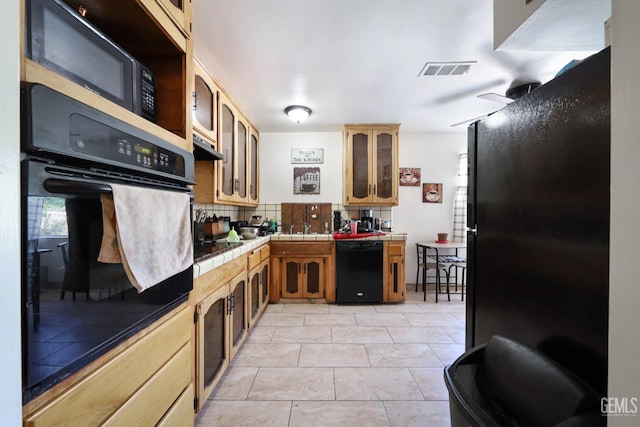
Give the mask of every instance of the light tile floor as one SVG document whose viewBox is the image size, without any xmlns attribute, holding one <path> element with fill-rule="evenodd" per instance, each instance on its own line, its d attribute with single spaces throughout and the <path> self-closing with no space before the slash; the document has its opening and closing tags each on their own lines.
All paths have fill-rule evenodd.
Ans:
<svg viewBox="0 0 640 427">
<path fill-rule="evenodd" d="M 433 292 L 424 303 L 422 292 L 416 292 L 409 284 L 406 303 L 389 305 L 344 305 L 297 303 L 283 303 L 269 305 L 196 419 L 196 426 L 418 426 L 450 426 L 448 394 L 443 378 L 443 368 L 464 352 L 465 303 L 460 301 L 460 295 L 453 295 L 448 303 L 445 295 L 436 305 Z"/>
</svg>

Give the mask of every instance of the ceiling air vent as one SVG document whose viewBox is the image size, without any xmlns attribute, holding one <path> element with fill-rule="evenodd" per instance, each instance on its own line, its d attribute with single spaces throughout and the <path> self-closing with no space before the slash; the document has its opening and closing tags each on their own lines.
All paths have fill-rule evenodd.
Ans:
<svg viewBox="0 0 640 427">
<path fill-rule="evenodd" d="M 461 75 L 468 72 L 472 64 L 476 63 L 478 61 L 467 61 L 463 62 L 427 62 L 420 72 L 418 76 L 444 76 Z"/>
</svg>

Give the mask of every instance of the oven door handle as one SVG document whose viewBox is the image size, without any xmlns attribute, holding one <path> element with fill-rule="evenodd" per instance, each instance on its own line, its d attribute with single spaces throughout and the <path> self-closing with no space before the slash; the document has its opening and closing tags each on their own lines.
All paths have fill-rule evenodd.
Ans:
<svg viewBox="0 0 640 427">
<path fill-rule="evenodd" d="M 102 183 L 92 182 L 87 182 L 49 178 L 44 181 L 44 187 L 49 193 L 68 194 L 85 194 L 108 193 L 112 193 L 112 189 L 110 185 Z"/>
</svg>

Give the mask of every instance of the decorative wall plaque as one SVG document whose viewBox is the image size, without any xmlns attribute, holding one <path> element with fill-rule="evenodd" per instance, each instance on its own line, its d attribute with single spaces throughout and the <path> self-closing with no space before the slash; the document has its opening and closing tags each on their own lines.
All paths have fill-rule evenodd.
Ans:
<svg viewBox="0 0 640 427">
<path fill-rule="evenodd" d="M 399 170 L 400 177 L 399 178 L 400 186 L 412 186 L 419 187 L 421 179 L 421 168 L 412 168 L 400 167 Z"/>
<path fill-rule="evenodd" d="M 294 167 L 293 182 L 294 194 L 320 194 L 320 167 Z"/>
<path fill-rule="evenodd" d="M 423 203 L 442 203 L 443 197 L 442 199 L 443 183 L 423 183 Z"/>
<path fill-rule="evenodd" d="M 324 164 L 323 156 L 324 150 L 320 148 L 315 148 L 311 149 L 291 149 L 291 164 Z"/>
</svg>

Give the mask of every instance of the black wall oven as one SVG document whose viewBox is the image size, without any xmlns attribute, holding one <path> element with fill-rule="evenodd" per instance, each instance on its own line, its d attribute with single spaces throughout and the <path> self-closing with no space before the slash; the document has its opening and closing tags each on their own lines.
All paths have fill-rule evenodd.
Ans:
<svg viewBox="0 0 640 427">
<path fill-rule="evenodd" d="M 21 188 L 22 218 L 22 322 L 23 354 L 23 399 L 25 403 L 61 381 L 187 300 L 193 281 L 193 267 L 189 268 L 140 293 L 130 283 L 121 264 L 104 264 L 97 261 L 102 237 L 102 212 L 100 195 L 111 190 L 110 184 L 120 184 L 193 194 L 189 186 L 194 180 L 193 155 L 189 152 L 41 85 L 23 85 L 22 90 L 22 179 Z M 57 272 L 60 280 L 49 280 Z"/>
</svg>

